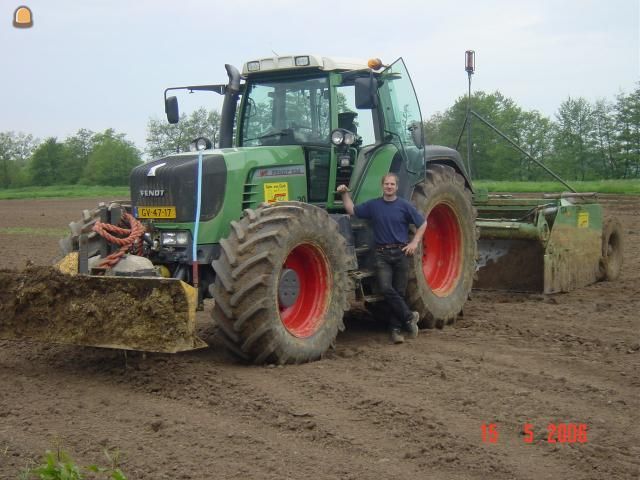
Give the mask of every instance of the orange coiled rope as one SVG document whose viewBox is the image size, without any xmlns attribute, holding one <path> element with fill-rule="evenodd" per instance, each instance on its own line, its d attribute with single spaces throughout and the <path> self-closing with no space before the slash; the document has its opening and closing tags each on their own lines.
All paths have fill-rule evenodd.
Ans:
<svg viewBox="0 0 640 480">
<path fill-rule="evenodd" d="M 145 232 L 144 226 L 132 215 L 128 213 L 124 213 L 120 224 L 124 225 L 128 224 L 130 228 L 125 228 L 125 226 L 119 226 L 98 221 L 93 225 L 93 230 L 111 243 L 120 246 L 119 250 L 104 258 L 99 265 L 100 268 L 111 268 L 115 266 L 126 253 L 130 252 L 138 254 L 142 254 L 143 243 L 141 239 Z"/>
</svg>

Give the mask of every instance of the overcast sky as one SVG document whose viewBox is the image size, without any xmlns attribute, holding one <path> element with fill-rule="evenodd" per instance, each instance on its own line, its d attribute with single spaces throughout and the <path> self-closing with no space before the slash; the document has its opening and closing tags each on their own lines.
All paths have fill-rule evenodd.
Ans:
<svg viewBox="0 0 640 480">
<path fill-rule="evenodd" d="M 388 64 L 402 55 L 412 76 L 425 118 L 449 107 L 468 89 L 464 67 L 464 50 L 475 49 L 477 70 L 473 82 L 473 90 L 500 91 L 526 110 L 535 109 L 550 117 L 568 96 L 614 100 L 617 93 L 633 91 L 640 78 L 640 9 L 638 0 L 510 0 L 453 0 L 347 1 L 263 0 L 257 1 L 177 0 L 62 0 L 2 1 L 0 7 L 1 96 L 0 130 L 30 133 L 41 138 L 56 136 L 61 140 L 84 127 L 98 132 L 110 127 L 125 134 L 144 150 L 147 123 L 150 117 L 164 118 L 163 89 L 168 86 L 226 82 L 225 62 L 240 68 L 245 61 L 274 54 L 304 53 L 361 58 L 379 57 Z M 197 93 L 180 99 L 183 112 L 198 106 L 220 109 L 221 98 L 210 93 Z M 12 27 L 13 13 L 20 4 L 32 8 L 34 28 L 18 30 Z"/>
</svg>

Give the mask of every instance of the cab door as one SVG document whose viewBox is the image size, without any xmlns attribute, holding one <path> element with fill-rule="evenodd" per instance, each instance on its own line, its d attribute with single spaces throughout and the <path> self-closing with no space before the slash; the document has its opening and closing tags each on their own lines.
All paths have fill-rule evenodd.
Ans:
<svg viewBox="0 0 640 480">
<path fill-rule="evenodd" d="M 379 78 L 379 111 L 382 117 L 383 125 L 383 134 L 386 141 L 395 144 L 399 152 L 390 169 L 400 176 L 401 193 L 416 183 L 424 176 L 425 158 L 423 123 L 419 104 L 412 81 L 402 58 L 400 58 L 382 72 Z"/>
</svg>

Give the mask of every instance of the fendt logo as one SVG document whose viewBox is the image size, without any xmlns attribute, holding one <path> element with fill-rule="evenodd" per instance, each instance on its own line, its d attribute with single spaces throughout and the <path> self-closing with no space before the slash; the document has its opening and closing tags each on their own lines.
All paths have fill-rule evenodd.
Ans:
<svg viewBox="0 0 640 480">
<path fill-rule="evenodd" d="M 156 198 L 158 197 L 162 197 L 166 194 L 164 189 L 159 189 L 151 190 L 153 189 L 149 189 L 147 190 L 139 190 L 140 197 L 152 197 Z"/>
</svg>

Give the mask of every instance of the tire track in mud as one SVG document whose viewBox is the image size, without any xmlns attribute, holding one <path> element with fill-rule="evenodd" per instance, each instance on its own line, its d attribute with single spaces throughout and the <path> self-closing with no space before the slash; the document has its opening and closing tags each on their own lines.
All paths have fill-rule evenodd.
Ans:
<svg viewBox="0 0 640 480">
<path fill-rule="evenodd" d="M 50 424 L 45 432 L 35 430 L 46 437 L 47 431 L 65 432 L 63 436 L 68 445 L 81 455 L 89 453 L 83 446 L 107 443 L 102 438 L 120 438 L 119 447 L 137 458 L 124 465 L 132 478 L 204 478 L 198 474 L 175 477 L 171 475 L 173 463 L 182 472 L 189 472 L 190 463 L 196 458 L 210 471 L 237 472 L 238 478 L 295 478 L 314 475 L 317 468 L 324 468 L 326 476 L 316 478 L 337 478 L 350 470 L 344 466 L 354 467 L 368 478 L 376 478 L 376 471 L 364 463 L 354 461 L 350 454 L 350 438 L 338 439 L 338 448 L 329 448 L 313 439 L 315 429 L 304 415 L 293 417 L 296 422 L 279 420 L 287 409 L 262 408 L 271 406 L 270 400 L 253 394 L 247 396 L 234 377 L 206 366 L 198 365 L 195 369 L 204 381 L 197 384 L 187 371 L 189 365 L 180 365 L 174 370 L 185 370 L 185 375 L 172 380 L 153 368 L 149 369 L 153 377 L 149 382 L 144 370 L 128 371 L 119 382 L 110 382 L 116 373 L 107 359 L 105 371 L 90 371 L 90 375 L 82 375 L 82 368 L 71 367 L 64 381 L 67 394 L 61 395 L 52 412 L 56 415 L 58 406 L 74 418 L 74 433 L 68 434 L 68 416 Z M 92 396 L 106 399 L 104 403 L 83 408 L 72 406 L 74 396 L 83 397 L 89 387 Z M 38 381 L 31 380 L 28 389 L 21 389 L 20 393 L 38 400 Z M 290 465 L 282 457 L 289 460 L 299 454 L 305 459 L 301 465 Z M 89 426 L 94 422 L 111 426 L 97 434 Z M 28 408 L 20 410 L 20 419 L 33 418 L 35 412 Z M 200 435 L 191 430 L 184 432 L 186 425 L 197 425 L 204 433 Z M 10 439 L 18 445 L 28 436 L 16 435 Z M 326 466 L 327 455 L 337 461 L 337 466 Z M 189 458 L 182 463 L 179 455 L 188 449 Z M 399 473 L 389 468 L 389 476 L 399 478 Z M 126 441 L 126 432 L 131 433 L 135 443 Z M 206 395 L 203 388 L 212 389 L 213 395 Z M 18 420 L 23 427 L 32 420 Z M 160 452 L 170 452 L 166 458 Z M 49 446 L 43 441 L 42 449 Z M 145 445 L 141 450 L 136 444 Z"/>
<path fill-rule="evenodd" d="M 425 421 L 422 417 L 417 417 L 414 411 L 405 411 L 381 399 L 377 404 L 384 412 L 373 411 L 360 402 L 352 409 L 348 402 L 345 408 L 343 395 L 335 393 L 336 385 L 331 382 L 318 382 L 319 378 L 311 370 L 300 372 L 304 367 L 273 368 L 250 367 L 244 369 L 232 380 L 217 382 L 217 387 L 223 390 L 214 402 L 216 409 L 223 409 L 227 415 L 238 415 L 244 418 L 251 418 L 275 431 L 295 439 L 295 443 L 306 451 L 320 450 L 322 458 L 331 458 L 341 466 L 335 478 L 342 478 L 350 472 L 355 472 L 353 478 L 379 478 L 383 476 L 390 478 L 421 478 L 425 464 L 419 460 L 428 449 L 406 451 L 397 446 L 408 425 L 414 428 Z M 334 478 L 320 460 L 317 467 L 323 469 L 328 478 Z M 443 470 L 438 478 L 456 478 Z M 470 474 L 468 478 L 480 478 Z"/>
<path fill-rule="evenodd" d="M 203 426 L 212 423 L 205 421 L 208 416 L 219 417 L 238 430 L 252 432 L 265 430 L 276 438 L 277 451 L 298 449 L 306 452 L 305 464 L 315 463 L 315 467 L 323 469 L 324 475 L 316 478 L 348 478 L 348 472 L 358 472 L 353 478 L 380 478 L 381 474 L 389 478 L 420 478 L 425 468 L 438 472 L 437 478 L 460 478 L 457 474 L 447 472 L 447 468 L 460 466 L 460 452 L 471 451 L 474 466 L 466 478 L 481 478 L 481 470 L 494 472 L 497 478 L 509 478 L 500 474 L 500 466 L 492 468 L 480 447 L 466 445 L 447 432 L 445 427 L 436 417 L 426 415 L 414 405 L 399 405 L 384 398 L 386 386 L 375 396 L 368 395 L 358 386 L 346 391 L 349 381 L 338 380 L 339 390 L 330 378 L 320 380 L 316 375 L 319 363 L 311 370 L 307 366 L 284 369 L 271 369 L 256 367 L 241 367 L 232 375 L 194 360 L 172 367 L 173 381 L 162 373 L 162 367 L 127 372 L 126 377 L 105 389 L 116 371 L 123 371 L 121 366 L 113 366 L 117 361 L 97 360 L 93 366 L 90 361 L 81 366 L 68 358 L 60 360 L 62 371 L 67 369 L 71 386 L 79 382 L 73 375 L 85 375 L 106 392 L 115 392 L 117 398 L 124 394 L 138 397 L 135 404 L 140 404 L 140 394 L 149 400 L 149 405 L 157 404 L 159 398 L 165 403 L 184 406 L 187 410 L 196 406 L 203 418 Z M 139 415 L 145 419 L 145 412 L 133 410 L 122 418 L 117 418 L 119 424 L 138 429 L 145 427 L 134 420 Z M 434 442 L 423 442 L 421 428 L 437 432 Z M 336 470 L 324 464 L 325 458 L 331 458 L 337 463 Z M 203 385 L 194 384 L 194 376 L 207 379 Z M 356 400 L 344 403 L 346 393 Z M 243 448 L 238 448 L 231 456 L 243 454 Z M 165 365 L 165 358 L 158 358 L 158 364 Z M 61 398 L 62 404 L 68 403 L 69 398 Z M 80 361 L 82 353 L 73 352 Z M 90 434 L 85 441 L 92 443 Z M 314 400 L 310 409 L 309 397 Z M 145 470 L 137 468 L 138 475 Z"/>
<path fill-rule="evenodd" d="M 467 344 L 466 353 L 484 356 L 484 366 L 495 364 L 494 368 L 489 367 L 488 375 L 496 381 L 508 380 L 521 388 L 529 388 L 536 402 L 548 402 L 551 411 L 542 416 L 541 421 L 585 421 L 595 428 L 589 444 L 579 449 L 588 460 L 592 449 L 599 450 L 610 444 L 619 446 L 621 458 L 616 458 L 628 466 L 620 470 L 630 476 L 638 475 L 638 461 L 628 461 L 627 457 L 638 457 L 640 451 L 628 446 L 640 443 L 637 426 L 638 398 L 637 394 L 639 363 L 638 349 L 626 350 L 625 342 L 619 342 L 620 338 L 629 338 L 629 332 L 640 331 L 640 322 L 634 318 L 629 323 L 635 326 L 626 330 L 618 330 L 614 336 L 610 331 L 602 334 L 610 342 L 599 342 L 598 338 L 594 343 L 604 348 L 595 351 L 578 337 L 564 332 L 573 330 L 571 325 L 560 318 L 557 323 L 545 326 L 559 346 L 552 355 L 547 340 L 538 335 L 532 343 L 529 328 L 498 328 L 496 336 L 489 332 L 474 332 L 473 326 L 463 329 L 465 335 L 479 338 Z M 433 346 L 446 358 L 450 358 L 460 352 L 455 340 L 450 343 L 446 337 Z M 587 319 L 579 328 L 591 332 L 598 332 L 600 324 Z M 589 460 L 594 469 L 598 468 L 604 457 L 593 454 L 593 461 Z M 508 411 L 518 411 L 520 401 L 504 407 Z M 488 356 L 481 345 L 491 345 L 491 351 Z M 539 324 L 530 327 L 536 331 L 543 330 Z M 616 464 L 611 471 L 618 472 L 619 468 Z M 476 387 L 472 387 L 475 392 L 481 391 Z"/>
<path fill-rule="evenodd" d="M 370 421 L 371 417 L 379 419 L 374 423 L 380 423 L 385 430 L 392 432 L 399 427 L 402 431 L 401 437 L 403 444 L 410 445 L 405 458 L 422 458 L 419 466 L 426 468 L 449 464 L 451 468 L 473 472 L 491 472 L 495 478 L 544 478 L 538 475 L 530 476 L 526 473 L 536 460 L 529 446 L 520 446 L 515 435 L 505 441 L 512 443 L 509 453 L 494 453 L 491 449 L 480 446 L 479 429 L 480 421 L 476 421 L 466 413 L 462 413 L 457 409 L 437 408 L 432 412 L 420 403 L 416 404 L 416 382 L 408 379 L 399 384 L 394 380 L 388 381 L 375 377 L 369 382 L 354 389 L 349 379 L 342 381 L 333 377 L 325 379 L 333 383 L 332 394 L 326 400 L 328 404 L 334 405 L 344 398 L 343 392 L 351 388 L 349 398 L 362 398 L 355 402 L 347 401 L 344 408 L 357 414 L 355 421 Z M 572 471 L 568 469 L 561 462 L 551 467 L 554 475 L 565 474 L 567 479 Z M 429 404 L 442 405 L 438 401 L 432 402 L 433 396 L 425 392 L 424 403 Z M 515 450 L 520 450 L 523 455 L 518 455 L 516 460 L 510 458 Z M 315 389 L 312 394 L 315 401 L 320 397 Z M 407 396 L 406 388 L 411 388 L 411 395 Z M 439 376 L 435 372 L 431 372 L 434 379 Z M 316 378 L 316 384 L 324 384 Z M 454 420 L 450 425 L 447 419 Z M 326 388 L 319 393 L 326 393 Z M 428 385 L 426 390 L 432 389 Z"/>
<path fill-rule="evenodd" d="M 630 350 L 622 353 L 627 347 L 624 342 L 613 342 L 609 353 L 607 345 L 600 356 L 611 364 L 620 359 L 624 360 L 622 369 L 603 369 L 599 358 L 593 358 L 595 353 L 578 336 L 557 332 L 561 330 L 571 331 L 573 325 L 554 325 L 554 332 L 558 345 L 553 355 L 549 355 L 549 342 L 539 336 L 541 345 L 532 344 L 528 329 L 520 329 L 503 324 L 488 331 L 476 331 L 470 327 L 434 332 L 437 339 L 422 351 L 429 351 L 430 360 L 446 365 L 447 379 L 459 377 L 464 379 L 461 389 L 467 388 L 481 397 L 480 401 L 452 401 L 450 389 L 442 392 L 443 400 L 456 403 L 464 411 L 466 405 L 480 405 L 480 413 L 494 410 L 497 419 L 501 409 L 518 412 L 524 410 L 520 396 L 533 394 L 533 399 L 528 406 L 535 414 L 522 415 L 519 422 L 513 422 L 514 430 L 521 429 L 523 424 L 535 417 L 538 429 L 551 422 L 586 421 L 597 429 L 589 444 L 580 447 L 564 446 L 577 451 L 565 459 L 572 465 L 586 461 L 585 478 L 599 478 L 607 472 L 614 478 L 630 478 L 639 474 L 638 448 L 628 446 L 640 444 L 637 426 L 638 397 L 637 393 L 638 351 Z M 496 392 L 510 390 L 516 395 L 513 401 L 491 407 L 492 399 L 477 392 L 485 392 L 487 388 Z M 638 320 L 630 330 L 616 329 L 628 337 L 630 332 L 638 331 Z M 471 355 L 471 367 L 475 367 L 479 359 L 483 359 L 484 370 L 468 367 Z M 539 403 L 548 407 L 535 409 Z M 481 378 L 481 382 L 472 382 L 477 378 Z M 605 462 L 609 467 L 600 467 Z M 617 336 L 602 334 L 610 338 Z M 537 437 L 546 432 L 540 431 Z"/>
<path fill-rule="evenodd" d="M 359 478 L 378 478 L 382 475 L 391 478 L 419 478 L 425 468 L 446 469 L 457 462 L 458 454 L 450 454 L 449 450 L 460 451 L 471 450 L 475 455 L 474 462 L 484 456 L 479 448 L 469 448 L 448 433 L 438 419 L 424 415 L 423 409 L 412 405 L 401 405 L 383 398 L 369 399 L 359 387 L 351 387 L 333 379 L 320 380 L 317 369 L 304 372 L 279 369 L 254 368 L 243 371 L 241 381 L 218 384 L 224 387 L 223 395 L 216 400 L 215 406 L 240 415 L 259 416 L 260 425 L 266 423 L 275 430 L 291 432 L 303 444 L 320 442 L 328 457 L 337 458 L 335 451 L 348 453 L 348 463 Z M 424 443 L 420 429 L 422 427 L 439 432 L 433 445 Z M 481 470 L 477 465 L 469 471 L 470 478 L 481 477 Z M 243 402 L 230 404 L 228 398 L 242 396 Z M 371 470 L 360 468 L 370 462 L 380 463 Z M 435 451 L 440 457 L 433 458 Z"/>
<path fill-rule="evenodd" d="M 538 443 L 544 452 L 552 451 L 558 455 L 561 463 L 571 465 L 584 464 L 579 467 L 582 472 L 580 478 L 602 478 L 603 473 L 610 475 L 631 475 L 638 470 L 638 463 L 628 461 L 635 454 L 626 444 L 633 443 L 633 433 L 629 426 L 628 419 L 633 417 L 638 408 L 637 399 L 628 396 L 624 400 L 608 385 L 604 388 L 594 387 L 587 375 L 576 376 L 567 373 L 562 364 L 557 370 L 551 361 L 528 352 L 518 352 L 520 365 L 514 363 L 512 354 L 484 354 L 480 368 L 468 362 L 464 354 L 461 361 L 458 346 L 445 344 L 444 348 L 440 345 L 432 357 L 445 364 L 446 378 L 457 384 L 452 389 L 468 390 L 474 392 L 474 399 L 451 399 L 450 390 L 432 392 L 436 396 L 442 395 L 442 401 L 449 401 L 465 414 L 478 418 L 478 423 L 494 421 L 514 434 L 521 432 L 525 423 L 533 423 L 538 440 L 546 438 L 546 426 L 551 423 L 583 423 L 589 426 L 589 442 L 583 445 L 561 446 L 566 452 L 555 452 L 554 446 L 542 441 Z M 616 459 L 615 464 L 607 462 L 608 466 L 601 468 L 602 458 L 593 453 L 603 447 L 607 448 L 616 444 L 617 452 L 609 458 Z M 516 443 L 521 446 L 524 439 L 520 438 Z M 532 446 L 527 445 L 528 452 L 532 452 Z"/>
</svg>

